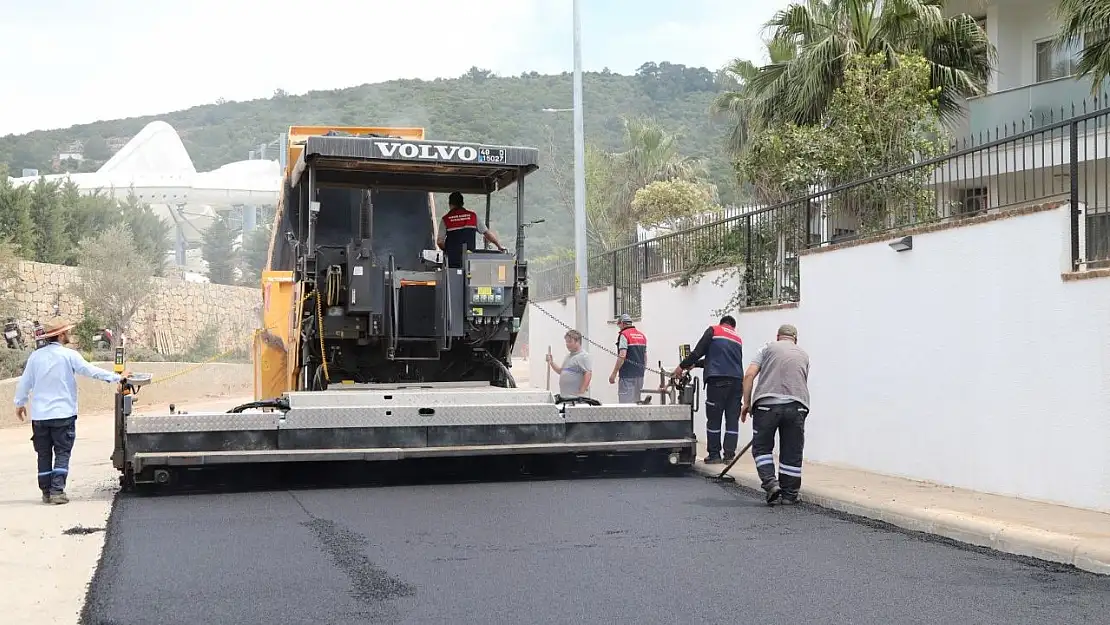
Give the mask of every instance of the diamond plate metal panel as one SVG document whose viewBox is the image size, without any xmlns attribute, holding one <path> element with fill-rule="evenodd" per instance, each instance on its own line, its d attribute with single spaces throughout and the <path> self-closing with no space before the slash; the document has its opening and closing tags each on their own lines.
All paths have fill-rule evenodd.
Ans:
<svg viewBox="0 0 1110 625">
<path fill-rule="evenodd" d="M 679 404 L 662 406 L 643 406 L 628 404 L 629 405 L 591 406 L 566 406 L 565 411 L 565 420 L 569 423 L 582 423 L 656 421 L 689 421 L 691 417 L 689 406 Z"/>
<path fill-rule="evenodd" d="M 221 413 L 199 413 L 155 415 L 131 415 L 126 417 L 125 428 L 129 434 L 146 434 L 192 432 L 264 430 L 276 430 L 279 413 Z"/>
<path fill-rule="evenodd" d="M 562 424 L 563 420 L 554 404 L 527 404 L 508 406 L 453 406 L 435 409 L 434 415 L 422 415 L 417 407 L 402 407 L 391 409 L 358 407 L 348 408 L 305 408 L 291 409 L 279 425 L 280 429 L 363 427 L 404 427 L 544 424 Z"/>
<path fill-rule="evenodd" d="M 533 404 L 554 404 L 554 396 L 549 390 L 509 389 L 487 387 L 459 389 L 382 390 L 305 392 L 288 393 L 291 409 L 354 408 L 442 408 L 505 406 L 519 406 Z"/>
</svg>

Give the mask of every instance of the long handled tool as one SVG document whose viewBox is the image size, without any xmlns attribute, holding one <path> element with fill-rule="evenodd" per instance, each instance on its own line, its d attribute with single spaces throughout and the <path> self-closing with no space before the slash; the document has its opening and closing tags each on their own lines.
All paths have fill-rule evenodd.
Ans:
<svg viewBox="0 0 1110 625">
<path fill-rule="evenodd" d="M 550 391 L 551 385 L 551 367 L 550 360 L 552 353 L 550 345 L 549 344 L 547 352 L 547 357 L 545 358 L 546 380 L 546 389 Z"/>
<path fill-rule="evenodd" d="M 714 481 L 718 482 L 735 483 L 735 477 L 727 474 L 740 458 L 743 457 L 753 444 L 754 437 L 742 450 L 738 452 L 730 463 L 717 475 L 710 478 Z"/>
</svg>

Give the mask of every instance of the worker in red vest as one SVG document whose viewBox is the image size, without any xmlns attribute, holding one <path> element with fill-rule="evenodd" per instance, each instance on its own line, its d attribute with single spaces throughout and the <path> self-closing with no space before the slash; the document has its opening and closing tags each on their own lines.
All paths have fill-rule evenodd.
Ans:
<svg viewBox="0 0 1110 625">
<path fill-rule="evenodd" d="M 634 326 L 632 318 L 629 314 L 625 313 L 618 320 L 619 333 L 617 343 L 618 357 L 609 379 L 610 384 L 617 383 L 619 374 L 618 397 L 618 403 L 638 403 L 642 391 L 646 365 L 647 343 L 646 336 Z"/>
<path fill-rule="evenodd" d="M 446 255 L 449 267 L 455 267 L 460 268 L 464 266 L 463 261 L 467 252 L 475 250 L 476 240 L 476 234 L 482 234 L 486 240 L 494 244 L 500 252 L 506 251 L 494 233 L 486 227 L 477 214 L 464 208 L 464 200 L 462 194 L 456 191 L 449 195 L 449 210 L 443 217 L 441 221 L 442 230 L 439 235 L 437 243 Z"/>
<path fill-rule="evenodd" d="M 742 340 L 736 330 L 736 321 L 731 315 L 724 315 L 719 323 L 708 327 L 693 350 L 676 368 L 672 375 L 677 379 L 704 357 L 703 382 L 706 388 L 707 445 L 708 453 L 705 464 L 717 464 L 730 461 L 735 456 L 739 435 L 739 425 L 743 394 L 743 382 L 744 374 Z M 725 420 L 723 438 L 721 428 L 722 414 Z"/>
</svg>

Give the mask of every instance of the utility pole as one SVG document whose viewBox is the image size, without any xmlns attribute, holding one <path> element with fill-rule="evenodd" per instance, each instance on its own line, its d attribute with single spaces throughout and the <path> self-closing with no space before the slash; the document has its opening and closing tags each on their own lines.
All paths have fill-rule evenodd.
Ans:
<svg viewBox="0 0 1110 625">
<path fill-rule="evenodd" d="M 574 222 L 575 236 L 575 280 L 576 328 L 583 336 L 583 345 L 588 334 L 588 270 L 586 236 L 586 206 L 584 128 L 582 81 L 579 0 L 573 0 L 573 53 L 574 57 L 573 86 L 574 150 L 574 192 L 575 214 Z"/>
</svg>

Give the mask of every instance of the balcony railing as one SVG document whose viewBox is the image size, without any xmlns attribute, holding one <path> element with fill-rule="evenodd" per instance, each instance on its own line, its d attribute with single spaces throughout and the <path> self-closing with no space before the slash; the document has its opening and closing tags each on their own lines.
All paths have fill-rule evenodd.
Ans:
<svg viewBox="0 0 1110 625">
<path fill-rule="evenodd" d="M 980 141 L 994 139 L 1044 127 L 1084 113 L 1101 109 L 1110 104 L 1106 94 L 1110 89 L 1110 81 L 1105 82 L 1097 92 L 1092 93 L 1090 79 L 1071 76 L 1000 91 L 967 99 L 971 135 Z"/>
</svg>

